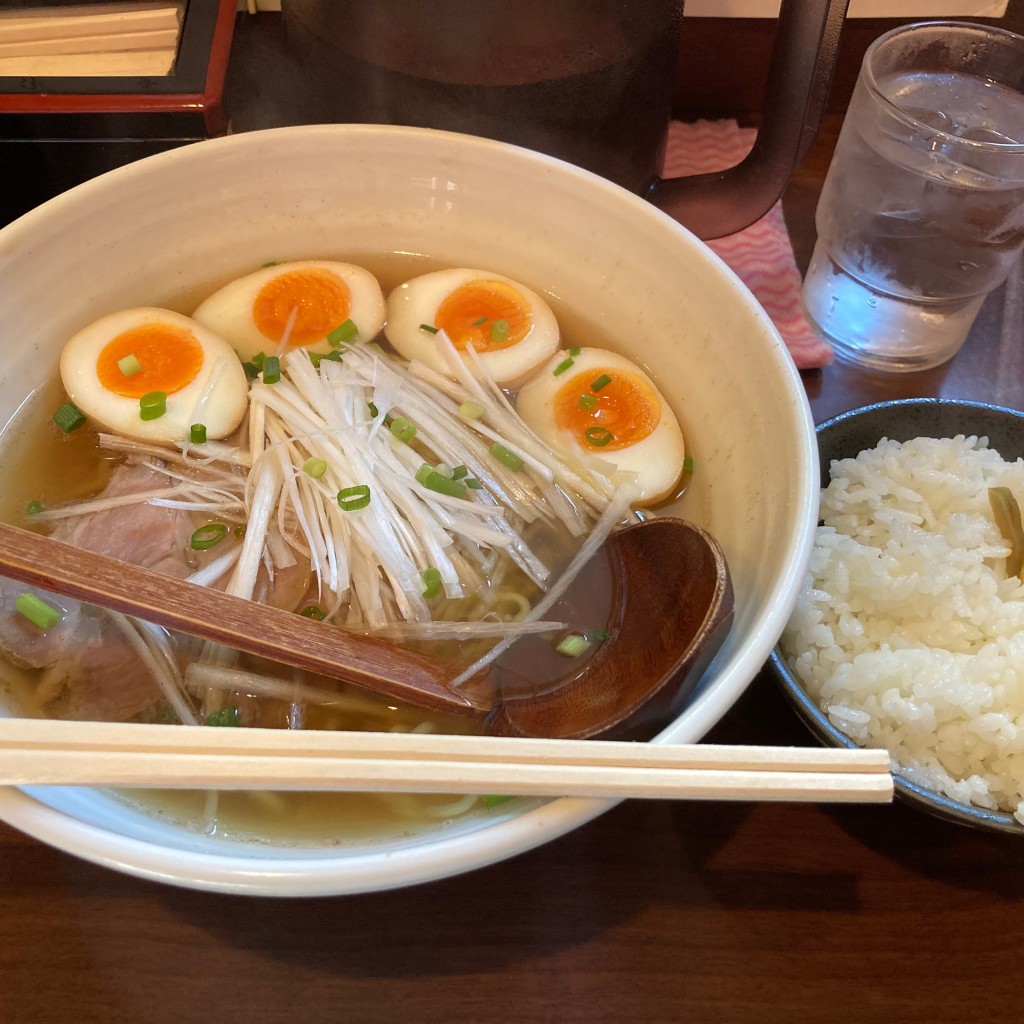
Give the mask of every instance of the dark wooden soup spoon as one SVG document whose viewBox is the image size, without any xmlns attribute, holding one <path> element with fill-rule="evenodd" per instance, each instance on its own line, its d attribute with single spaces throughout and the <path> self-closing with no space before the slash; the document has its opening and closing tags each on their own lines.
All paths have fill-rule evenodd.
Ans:
<svg viewBox="0 0 1024 1024">
<path fill-rule="evenodd" d="M 450 684 L 458 669 L 442 659 L 383 640 L 184 582 L 12 526 L 0 523 L 0 575 L 270 660 L 350 682 L 388 697 L 428 709 L 483 718 L 486 730 L 497 734 L 553 738 L 640 737 L 652 734 L 674 714 L 724 640 L 732 620 L 733 595 L 725 558 L 717 542 L 702 529 L 681 519 L 661 518 L 615 531 L 605 544 L 611 603 L 608 637 L 578 671 L 551 681 L 539 695 L 512 685 L 509 669 L 500 661 L 486 673 L 484 684 L 455 689 Z M 576 592 L 587 583 L 581 576 L 562 600 L 568 608 L 587 598 Z"/>
</svg>

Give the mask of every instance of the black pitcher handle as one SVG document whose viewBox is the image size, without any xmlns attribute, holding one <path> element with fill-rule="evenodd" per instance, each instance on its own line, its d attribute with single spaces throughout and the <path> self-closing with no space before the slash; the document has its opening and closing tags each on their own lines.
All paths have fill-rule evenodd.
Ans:
<svg viewBox="0 0 1024 1024">
<path fill-rule="evenodd" d="M 744 161 L 726 170 L 687 177 L 655 180 L 646 197 L 704 240 L 738 232 L 764 215 L 781 196 L 792 175 L 812 145 L 819 127 L 834 73 L 840 36 L 849 0 L 782 0 L 763 106 L 763 116 L 753 148 Z"/>
</svg>

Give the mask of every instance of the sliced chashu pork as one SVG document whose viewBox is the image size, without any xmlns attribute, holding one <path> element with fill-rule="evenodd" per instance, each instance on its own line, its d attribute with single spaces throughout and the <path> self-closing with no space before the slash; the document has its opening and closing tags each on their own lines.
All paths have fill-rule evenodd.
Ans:
<svg viewBox="0 0 1024 1024">
<path fill-rule="evenodd" d="M 156 720 L 166 702 L 148 667 L 122 631 L 103 610 L 38 590 L 39 596 L 65 610 L 64 620 L 50 631 L 41 631 L 14 611 L 16 595 L 30 588 L 0 577 L 0 646 L 21 667 L 44 669 L 41 689 L 55 696 L 47 710 L 57 717 L 80 720 Z M 190 562 L 190 536 L 201 522 L 193 514 L 140 501 L 60 521 L 53 534 L 54 538 L 180 579 L 188 577 L 197 567 Z M 264 567 L 256 584 L 258 598 L 291 610 L 300 606 L 309 587 L 310 571 L 306 561 L 275 571 L 272 581 Z M 102 497 L 113 498 L 154 491 L 166 486 L 166 477 L 142 465 L 123 465 L 116 468 Z"/>
<path fill-rule="evenodd" d="M 39 688 L 44 698 L 49 697 L 47 711 L 60 718 L 121 721 L 157 719 L 165 702 L 152 674 L 131 642 L 105 611 L 0 577 L 0 645 L 19 666 L 44 670 Z M 60 521 L 53 534 L 54 538 L 182 579 L 193 571 L 184 557 L 189 538 L 196 525 L 193 515 L 183 511 L 137 502 Z M 166 487 L 166 478 L 145 466 L 125 465 L 116 468 L 102 496 L 119 497 Z M 26 590 L 32 590 L 49 603 L 60 607 L 65 613 L 60 624 L 42 632 L 14 610 L 15 599 Z"/>
</svg>

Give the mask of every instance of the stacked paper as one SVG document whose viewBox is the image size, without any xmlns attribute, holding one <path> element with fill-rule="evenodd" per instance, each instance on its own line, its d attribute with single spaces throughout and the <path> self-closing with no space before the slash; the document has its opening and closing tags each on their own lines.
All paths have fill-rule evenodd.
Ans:
<svg viewBox="0 0 1024 1024">
<path fill-rule="evenodd" d="M 185 0 L 130 0 L 126 2 L 93 3 L 76 6 L 24 7 L 0 12 L 0 76 L 90 77 L 123 76 L 160 76 L 169 74 L 174 67 Z"/>
</svg>

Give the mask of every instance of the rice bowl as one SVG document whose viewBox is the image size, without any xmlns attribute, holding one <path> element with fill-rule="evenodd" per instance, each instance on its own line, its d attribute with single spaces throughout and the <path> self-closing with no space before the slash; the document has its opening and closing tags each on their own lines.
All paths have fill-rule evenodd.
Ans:
<svg viewBox="0 0 1024 1024">
<path fill-rule="evenodd" d="M 821 521 L 805 584 L 772 663 L 804 719 L 826 743 L 883 747 L 890 751 L 899 791 L 943 816 L 1018 832 L 1024 819 L 1024 586 L 1006 563 L 1012 548 L 993 515 L 988 489 L 1003 487 L 1016 494 L 1024 493 L 1020 413 L 972 403 L 916 400 L 882 404 L 842 415 L 818 428 L 823 470 Z"/>
</svg>

